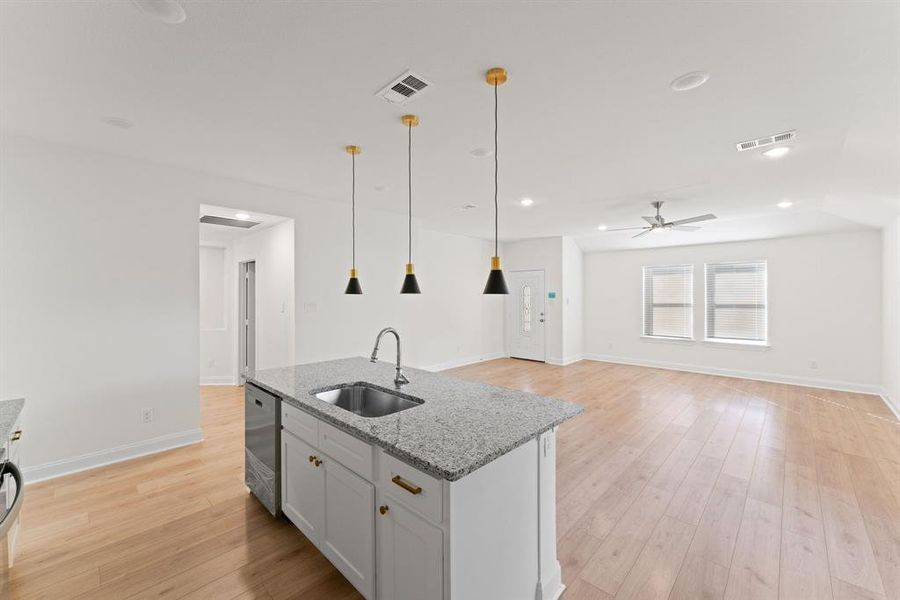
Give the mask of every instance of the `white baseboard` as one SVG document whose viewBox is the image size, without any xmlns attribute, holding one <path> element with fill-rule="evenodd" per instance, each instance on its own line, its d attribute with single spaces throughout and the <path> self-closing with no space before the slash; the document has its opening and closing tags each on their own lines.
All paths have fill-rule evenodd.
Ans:
<svg viewBox="0 0 900 600">
<path fill-rule="evenodd" d="M 879 394 L 884 402 L 896 417 L 900 420 L 900 401 L 897 399 L 891 397 L 891 396 L 885 388 L 881 388 Z"/>
<path fill-rule="evenodd" d="M 202 430 L 194 429 L 123 445 L 78 456 L 24 468 L 23 472 L 26 484 L 30 484 L 143 456 L 197 443 L 203 441 Z"/>
<path fill-rule="evenodd" d="M 206 377 L 200 377 L 199 382 L 201 386 L 214 385 L 237 385 L 234 376 L 208 376 Z"/>
<path fill-rule="evenodd" d="M 421 367 L 421 369 L 435 372 L 470 365 L 475 363 L 507 357 L 506 353 L 497 353 L 488 355 L 473 357 L 468 357 Z"/>
<path fill-rule="evenodd" d="M 821 379 L 761 372 L 754 372 L 686 364 L 647 360 L 607 355 L 587 354 L 584 358 L 588 360 L 689 372 L 785 384 L 816 388 L 878 395 L 882 395 L 882 389 L 879 385 L 825 379 Z"/>
<path fill-rule="evenodd" d="M 547 357 L 546 362 L 549 364 L 560 366 L 567 366 L 575 363 L 579 361 L 584 359 L 584 356 L 580 355 L 565 357 L 560 358 L 558 357 Z"/>
</svg>

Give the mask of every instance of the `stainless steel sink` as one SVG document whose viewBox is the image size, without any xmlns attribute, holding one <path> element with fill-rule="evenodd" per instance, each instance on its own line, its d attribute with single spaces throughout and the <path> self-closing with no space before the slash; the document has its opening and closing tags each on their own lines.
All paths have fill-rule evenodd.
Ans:
<svg viewBox="0 0 900 600">
<path fill-rule="evenodd" d="M 403 394 L 399 394 L 363 382 L 360 382 L 320 391 L 313 395 L 319 399 L 363 417 L 380 417 L 396 413 L 422 404 L 424 400 Z"/>
</svg>

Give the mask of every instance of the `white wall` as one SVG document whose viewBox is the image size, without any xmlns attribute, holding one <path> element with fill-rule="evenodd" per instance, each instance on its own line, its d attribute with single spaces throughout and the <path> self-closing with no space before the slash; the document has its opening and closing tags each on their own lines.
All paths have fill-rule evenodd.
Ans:
<svg viewBox="0 0 900 600">
<path fill-rule="evenodd" d="M 15 136 L 2 138 L 0 250 L 0 398 L 24 396 L 28 401 L 22 456 L 31 480 L 196 439 L 199 422 L 199 269 L 197 217 L 200 202 L 287 217 L 294 219 L 294 362 L 305 362 L 352 355 L 367 355 L 379 328 L 394 324 L 403 334 L 405 363 L 415 366 L 438 367 L 502 355 L 502 299 L 481 295 L 492 251 L 487 241 L 420 230 L 415 221 L 415 261 L 423 293 L 419 297 L 399 296 L 406 254 L 404 215 L 366 210 L 364 197 L 358 199 L 358 261 L 364 296 L 344 296 L 350 258 L 349 205 L 317 201 L 295 193 L 161 165 Z M 154 409 L 153 424 L 140 423 L 141 407 Z M 389 359 L 393 350 L 386 348 L 382 356 Z"/>
<path fill-rule="evenodd" d="M 41 476 L 134 453 L 134 443 L 146 449 L 199 440 L 198 343 L 198 286 L 197 205 L 191 193 L 168 181 L 166 169 L 125 159 L 82 152 L 67 147 L 27 141 L 13 143 L 6 138 L 0 163 L 0 361 L 0 398 L 23 397 L 27 399 L 22 454 L 25 466 L 46 465 Z M 141 423 L 141 408 L 153 409 L 153 423 Z M 47 464 L 69 460 L 65 465 Z"/>
<path fill-rule="evenodd" d="M 563 304 L 563 364 L 568 364 L 582 359 L 584 350 L 583 345 L 584 322 L 583 317 L 584 273 L 583 252 L 571 237 L 562 237 Z"/>
<path fill-rule="evenodd" d="M 587 355 L 599 359 L 754 377 L 758 378 L 873 391 L 879 388 L 881 379 L 882 261 L 881 237 L 877 231 L 785 238 L 751 242 L 585 254 L 585 346 Z M 768 259 L 770 348 L 764 349 L 702 342 L 703 332 L 703 263 L 754 259 Z M 695 277 L 694 314 L 695 342 L 673 342 L 641 339 L 641 266 L 694 263 Z M 810 360 L 818 362 L 818 369 L 810 368 Z"/>
<path fill-rule="evenodd" d="M 235 275 L 233 287 L 228 291 L 234 299 L 235 312 L 229 316 L 231 322 L 237 322 L 238 266 L 240 262 L 255 261 L 256 313 L 256 368 L 261 369 L 285 366 L 294 364 L 295 304 L 294 273 L 294 249 L 295 245 L 293 220 L 286 220 L 265 229 L 236 238 L 233 243 L 231 261 L 226 267 Z M 236 351 L 232 367 L 237 374 L 238 359 Z"/>
<path fill-rule="evenodd" d="M 895 221 L 883 230 L 883 332 L 883 363 L 882 367 L 884 394 L 896 413 L 900 416 L 900 216 Z"/>
<path fill-rule="evenodd" d="M 235 382 L 234 333 L 234 323 L 230 290 L 235 278 L 227 276 L 231 253 L 230 248 L 200 245 L 199 254 L 199 360 L 200 380 L 201 384 L 229 384 Z"/>
</svg>

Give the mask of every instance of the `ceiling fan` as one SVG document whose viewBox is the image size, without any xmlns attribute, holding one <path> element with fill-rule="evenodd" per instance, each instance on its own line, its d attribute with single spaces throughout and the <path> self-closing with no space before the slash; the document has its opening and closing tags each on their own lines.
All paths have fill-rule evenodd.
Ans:
<svg viewBox="0 0 900 600">
<path fill-rule="evenodd" d="M 656 230 L 664 231 L 669 230 L 683 231 L 690 232 L 699 230 L 701 227 L 691 226 L 687 224 L 717 219 L 714 214 L 707 214 L 679 220 L 668 222 L 660 215 L 660 209 L 664 201 L 655 201 L 650 204 L 656 209 L 656 216 L 647 216 L 641 217 L 650 224 L 649 225 L 640 227 L 613 228 L 606 231 L 643 230 L 632 237 L 634 238 L 642 236 Z"/>
</svg>

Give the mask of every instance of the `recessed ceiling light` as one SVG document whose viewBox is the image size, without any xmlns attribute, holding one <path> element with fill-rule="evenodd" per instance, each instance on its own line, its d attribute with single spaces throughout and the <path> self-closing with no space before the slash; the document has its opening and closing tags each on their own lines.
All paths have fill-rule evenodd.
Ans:
<svg viewBox="0 0 900 600">
<path fill-rule="evenodd" d="M 790 150 L 788 146 L 778 146 L 765 151 L 761 153 L 768 158 L 775 159 L 780 158 L 786 155 Z"/>
<path fill-rule="evenodd" d="M 132 3 L 142 11 L 146 15 L 168 24 L 178 24 L 184 22 L 186 18 L 186 14 L 180 3 L 175 0 L 132 0 Z"/>
<path fill-rule="evenodd" d="M 527 198 L 522 198 L 520 202 L 521 205 L 527 207 L 533 205 L 534 201 L 530 198 L 525 197 Z"/>
<path fill-rule="evenodd" d="M 489 157 L 493 155 L 493 150 L 489 148 L 476 148 L 470 151 L 470 153 L 473 156 L 477 158 L 482 158 Z"/>
<path fill-rule="evenodd" d="M 373 189 L 378 192 L 384 192 L 388 190 L 390 186 L 384 185 L 374 185 Z"/>
<path fill-rule="evenodd" d="M 608 226 L 604 224 L 605 225 L 600 225 L 596 228 L 600 231 L 606 231 L 608 227 Z"/>
<path fill-rule="evenodd" d="M 793 204 L 793 202 L 789 201 L 782 201 L 778 203 L 777 202 L 777 207 L 784 209 L 790 208 Z"/>
<path fill-rule="evenodd" d="M 111 126 L 116 127 L 122 129 L 129 129 L 134 126 L 134 122 L 123 118 L 117 117 L 107 117 L 103 119 L 103 122 Z"/>
<path fill-rule="evenodd" d="M 248 220 L 250 217 L 250 215 L 246 213 L 241 212 L 235 214 L 235 218 L 239 220 Z"/>
<path fill-rule="evenodd" d="M 465 210 L 469 210 L 477 208 L 477 206 L 478 205 L 469 203 L 467 204 L 462 205 L 462 208 Z"/>
<path fill-rule="evenodd" d="M 694 71 L 682 75 L 676 78 L 670 83 L 670 87 L 675 91 L 685 91 L 695 89 L 706 83 L 710 76 L 708 72 L 702 71 Z"/>
</svg>

